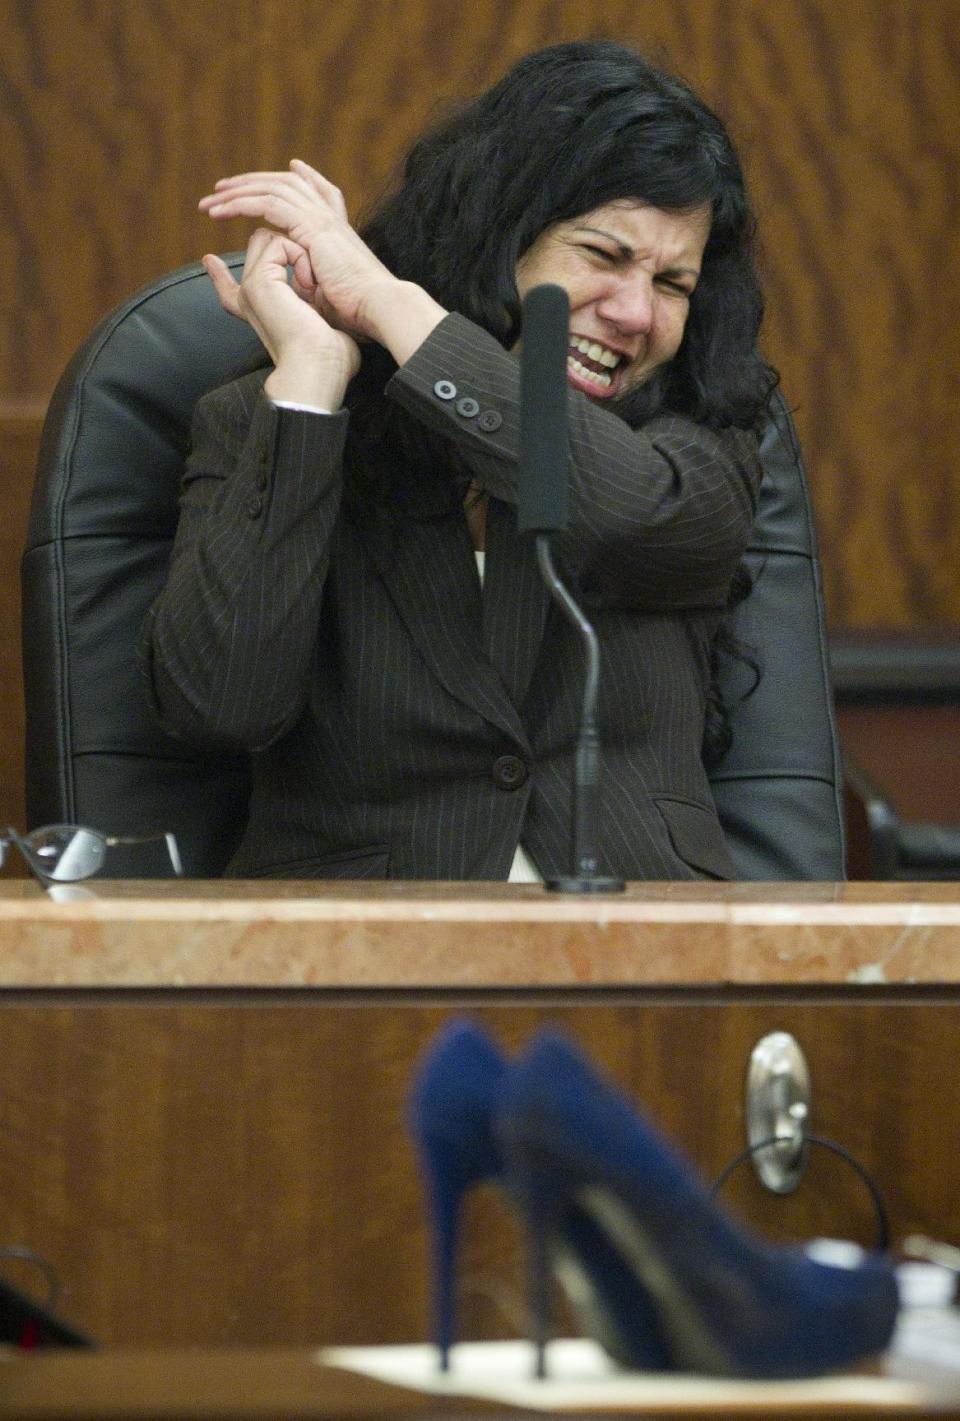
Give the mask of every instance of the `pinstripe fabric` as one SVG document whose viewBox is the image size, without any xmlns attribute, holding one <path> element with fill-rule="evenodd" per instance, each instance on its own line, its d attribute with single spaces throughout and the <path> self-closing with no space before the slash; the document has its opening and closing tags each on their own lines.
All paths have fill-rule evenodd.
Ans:
<svg viewBox="0 0 960 1421">
<path fill-rule="evenodd" d="M 584 683 L 580 643 L 542 588 L 532 547 L 518 540 L 515 518 L 519 367 L 491 338 L 454 314 L 446 319 L 391 382 L 387 392 L 418 418 L 449 435 L 490 495 L 483 597 L 463 517 L 404 525 L 401 535 L 358 529 L 340 513 L 340 467 L 347 418 L 275 410 L 263 396 L 256 375 L 214 392 L 199 404 L 169 582 L 146 622 L 140 651 L 154 704 L 166 728 L 198 744 L 255 750 L 250 825 L 230 871 L 244 875 L 469 879 L 506 879 L 520 834 L 544 875 L 568 870 L 571 758 Z M 756 442 L 738 431 L 720 436 L 673 417 L 654 420 L 639 433 L 571 390 L 571 531 L 556 539 L 558 562 L 589 598 L 604 658 L 600 710 L 604 757 L 601 870 L 640 880 L 733 874 L 699 755 L 711 639 L 749 532 L 760 478 Z M 433 387 L 446 379 L 501 421 L 466 417 Z M 516 756 L 530 771 L 516 788 L 501 787 L 493 768 L 502 756 Z"/>
</svg>

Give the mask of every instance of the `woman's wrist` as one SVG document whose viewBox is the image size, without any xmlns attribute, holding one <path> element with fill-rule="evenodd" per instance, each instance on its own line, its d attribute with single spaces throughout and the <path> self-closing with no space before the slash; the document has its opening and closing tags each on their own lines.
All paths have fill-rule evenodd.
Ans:
<svg viewBox="0 0 960 1421">
<path fill-rule="evenodd" d="M 364 303 L 364 323 L 372 338 L 388 349 L 398 365 L 403 365 L 423 343 L 448 312 L 421 287 L 412 282 L 388 279 L 372 288 Z"/>
<path fill-rule="evenodd" d="M 279 361 L 266 380 L 264 390 L 269 399 L 310 406 L 317 406 L 334 411 L 342 406 L 352 372 L 338 362 L 307 357 L 286 356 Z"/>
</svg>

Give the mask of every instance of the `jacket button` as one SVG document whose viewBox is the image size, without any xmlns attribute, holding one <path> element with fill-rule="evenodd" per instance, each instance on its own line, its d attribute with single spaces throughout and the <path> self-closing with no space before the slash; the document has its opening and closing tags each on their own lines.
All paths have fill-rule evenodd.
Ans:
<svg viewBox="0 0 960 1421">
<path fill-rule="evenodd" d="M 448 380 L 438 380 L 433 387 L 436 396 L 441 400 L 448 401 L 455 399 L 457 395 L 457 388 L 454 383 Z"/>
<path fill-rule="evenodd" d="M 255 481 L 257 490 L 262 493 L 267 490 L 269 481 L 266 472 L 260 472 Z"/>
<path fill-rule="evenodd" d="M 477 415 L 480 407 L 477 401 L 471 397 L 463 397 L 457 401 L 456 408 L 456 412 L 466 419 L 471 419 Z"/>
<path fill-rule="evenodd" d="M 495 784 L 500 788 L 506 790 L 514 790 L 522 786 L 528 777 L 528 768 L 522 759 L 513 755 L 502 755 L 494 762 L 492 774 Z"/>
<path fill-rule="evenodd" d="M 485 432 L 492 433 L 499 429 L 503 422 L 501 414 L 497 411 L 492 409 L 488 409 L 483 411 L 479 416 L 478 421 L 478 427 Z"/>
<path fill-rule="evenodd" d="M 259 497 L 251 499 L 244 503 L 243 510 L 250 519 L 255 519 L 259 517 L 263 508 L 263 500 Z"/>
</svg>

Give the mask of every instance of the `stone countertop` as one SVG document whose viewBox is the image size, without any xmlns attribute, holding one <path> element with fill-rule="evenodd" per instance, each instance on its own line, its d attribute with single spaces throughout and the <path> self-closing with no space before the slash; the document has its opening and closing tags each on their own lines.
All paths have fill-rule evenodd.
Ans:
<svg viewBox="0 0 960 1421">
<path fill-rule="evenodd" d="M 0 882 L 0 988 L 313 988 L 347 990 L 499 989 L 941 985 L 960 982 L 960 885 L 947 883 L 791 884 L 633 883 L 620 895 L 566 897 L 533 885 L 386 882 L 100 881 L 45 892 L 26 879 Z"/>
</svg>

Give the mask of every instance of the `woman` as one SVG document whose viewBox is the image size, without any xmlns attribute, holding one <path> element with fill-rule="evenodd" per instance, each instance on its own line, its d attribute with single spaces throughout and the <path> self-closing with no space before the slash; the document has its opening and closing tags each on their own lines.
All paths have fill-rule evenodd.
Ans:
<svg viewBox="0 0 960 1421">
<path fill-rule="evenodd" d="M 258 218 L 239 287 L 218 257 L 204 259 L 223 306 L 255 329 L 272 364 L 208 395 L 198 407 L 169 582 L 145 623 L 142 646 L 151 695 L 165 727 L 197 743 L 254 751 L 250 821 L 229 872 L 246 876 L 506 879 L 568 870 L 571 763 L 584 675 L 576 634 L 553 610 L 516 521 L 520 300 L 533 284 L 554 280 L 570 292 L 571 529 L 554 540 L 560 572 L 591 607 L 603 654 L 600 724 L 604 758 L 600 872 L 635 878 L 729 877 L 733 870 L 709 791 L 702 755 L 716 639 L 753 518 L 760 475 L 755 427 L 774 378 L 754 350 L 762 306 L 749 252 L 753 227 L 738 161 L 722 125 L 687 88 L 614 43 L 559 45 L 524 58 L 491 90 L 414 146 L 399 186 L 359 235 L 349 224 L 339 191 L 307 164 L 222 180 L 200 206 L 214 218 Z"/>
</svg>

